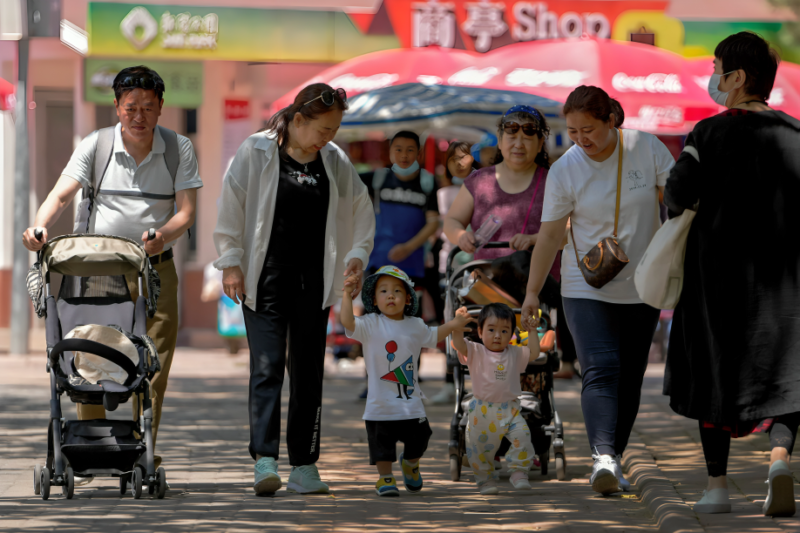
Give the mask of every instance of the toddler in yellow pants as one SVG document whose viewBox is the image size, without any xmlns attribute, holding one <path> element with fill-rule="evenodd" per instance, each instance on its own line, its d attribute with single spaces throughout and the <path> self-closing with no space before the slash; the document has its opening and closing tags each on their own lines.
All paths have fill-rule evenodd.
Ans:
<svg viewBox="0 0 800 533">
<path fill-rule="evenodd" d="M 468 365 L 473 385 L 473 398 L 470 403 L 466 439 L 466 453 L 473 470 L 481 494 L 498 494 L 498 474 L 494 469 L 494 457 L 504 436 L 512 443 L 506 455 L 512 486 L 517 489 L 531 489 L 528 477 L 534 454 L 529 429 L 521 413 L 518 398 L 521 392 L 519 375 L 524 373 L 529 362 L 539 356 L 538 336 L 532 334 L 527 347 L 509 346 L 516 318 L 512 310 L 506 304 L 491 304 L 483 307 L 478 320 L 478 332 L 483 344 L 475 343 L 464 339 L 462 334 L 454 335 L 453 343 L 458 352 L 461 363 Z M 468 315 L 466 309 L 458 309 L 457 316 Z"/>
</svg>

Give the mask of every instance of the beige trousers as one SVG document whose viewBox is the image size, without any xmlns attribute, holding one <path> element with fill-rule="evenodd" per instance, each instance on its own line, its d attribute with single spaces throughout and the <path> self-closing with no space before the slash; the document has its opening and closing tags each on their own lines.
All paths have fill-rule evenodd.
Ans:
<svg viewBox="0 0 800 533">
<path fill-rule="evenodd" d="M 147 320 L 147 333 L 154 340 L 161 364 L 161 371 L 156 374 L 151 383 L 151 396 L 153 403 L 153 443 L 155 444 L 162 412 L 162 406 L 178 334 L 178 278 L 173 258 L 153 266 L 161 278 L 161 292 L 157 303 L 158 307 L 155 317 Z M 103 405 L 91 405 L 77 404 L 78 420 L 104 419 L 106 415 Z M 138 277 L 125 277 L 134 303 L 138 297 Z M 134 421 L 139 418 L 141 401 L 138 394 L 131 398 Z"/>
</svg>

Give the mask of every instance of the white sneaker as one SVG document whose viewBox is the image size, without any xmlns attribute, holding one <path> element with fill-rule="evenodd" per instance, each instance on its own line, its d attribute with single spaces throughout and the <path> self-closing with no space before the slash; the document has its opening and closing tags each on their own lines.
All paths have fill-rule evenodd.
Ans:
<svg viewBox="0 0 800 533">
<path fill-rule="evenodd" d="M 437 393 L 428 399 L 428 404 L 433 405 L 440 405 L 453 404 L 455 401 L 455 387 L 454 383 L 445 383 L 441 390 Z"/>
<path fill-rule="evenodd" d="M 607 495 L 621 491 L 617 474 L 618 470 L 616 461 L 614 457 L 610 455 L 593 455 L 594 463 L 590 483 L 594 491 L 604 495 Z"/>
<path fill-rule="evenodd" d="M 95 478 L 92 476 L 87 477 L 79 476 L 74 476 L 74 486 L 83 486 L 88 485 L 88 484 L 93 482 Z"/>
<path fill-rule="evenodd" d="M 631 488 L 630 482 L 623 476 L 621 463 L 622 461 L 622 455 L 616 455 L 617 470 L 617 474 L 619 486 L 622 491 L 626 492 L 630 492 Z"/>
<path fill-rule="evenodd" d="M 520 490 L 531 489 L 531 485 L 529 481 L 527 472 L 521 471 L 516 471 L 510 475 L 510 482 L 512 486 L 516 489 Z"/>
<path fill-rule="evenodd" d="M 479 485 L 479 491 L 481 495 L 495 495 L 499 493 L 499 489 L 498 489 L 496 481 L 492 480 L 489 480 Z"/>
<path fill-rule="evenodd" d="M 694 511 L 698 513 L 710 514 L 731 513 L 731 505 L 729 501 L 728 488 L 722 488 L 720 489 L 704 490 L 702 499 L 694 505 Z"/>
</svg>

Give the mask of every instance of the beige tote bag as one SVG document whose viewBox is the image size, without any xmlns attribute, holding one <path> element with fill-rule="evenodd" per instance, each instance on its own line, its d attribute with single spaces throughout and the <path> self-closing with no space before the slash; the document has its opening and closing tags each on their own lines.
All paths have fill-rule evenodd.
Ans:
<svg viewBox="0 0 800 533">
<path fill-rule="evenodd" d="M 655 234 L 635 272 L 634 279 L 635 286 L 640 297 L 644 303 L 659 309 L 674 309 L 677 305 L 682 291 L 684 276 L 684 261 L 688 234 L 696 214 L 694 210 L 686 209 L 683 214 L 667 221 Z"/>
</svg>

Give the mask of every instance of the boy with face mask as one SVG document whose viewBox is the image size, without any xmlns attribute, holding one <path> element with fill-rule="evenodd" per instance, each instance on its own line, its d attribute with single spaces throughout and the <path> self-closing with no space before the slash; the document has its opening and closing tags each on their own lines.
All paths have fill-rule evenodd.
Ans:
<svg viewBox="0 0 800 533">
<path fill-rule="evenodd" d="M 418 135 L 409 131 L 401 131 L 394 136 L 390 144 L 390 159 L 393 164 L 391 168 L 377 170 L 373 176 L 371 189 L 376 215 L 375 247 L 370 258 L 369 270 L 374 271 L 385 264 L 393 264 L 407 273 L 417 286 L 422 286 L 425 273 L 424 256 L 424 244 L 439 227 L 439 214 L 434 176 L 419 166 L 420 141 Z"/>
</svg>

